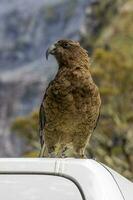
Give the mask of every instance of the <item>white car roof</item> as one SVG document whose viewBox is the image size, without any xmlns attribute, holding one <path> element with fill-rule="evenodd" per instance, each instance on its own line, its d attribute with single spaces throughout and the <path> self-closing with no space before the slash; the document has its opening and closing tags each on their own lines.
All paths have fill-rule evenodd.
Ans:
<svg viewBox="0 0 133 200">
<path fill-rule="evenodd" d="M 41 158 L 0 158 L 0 174 L 41 174 L 43 175 L 48 174 L 55 175 L 67 178 L 74 182 L 80 190 L 82 194 L 83 199 L 90 200 L 88 199 L 101 200 L 133 200 L 133 183 L 132 183 L 111 169 L 100 163 L 94 160 L 90 159 L 75 159 L 71 158 L 63 159 Z"/>
</svg>

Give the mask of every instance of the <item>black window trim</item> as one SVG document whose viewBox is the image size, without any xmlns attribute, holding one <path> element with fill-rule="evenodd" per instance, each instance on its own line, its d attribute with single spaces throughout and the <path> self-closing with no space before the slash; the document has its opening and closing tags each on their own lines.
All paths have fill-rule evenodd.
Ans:
<svg viewBox="0 0 133 200">
<path fill-rule="evenodd" d="M 39 172 L 0 172 L 0 175 L 48 175 L 62 177 L 74 183 L 79 191 L 81 196 L 83 200 L 87 200 L 84 193 L 82 188 L 81 186 L 77 181 L 77 180 L 72 177 L 68 175 L 56 173 Z"/>
</svg>

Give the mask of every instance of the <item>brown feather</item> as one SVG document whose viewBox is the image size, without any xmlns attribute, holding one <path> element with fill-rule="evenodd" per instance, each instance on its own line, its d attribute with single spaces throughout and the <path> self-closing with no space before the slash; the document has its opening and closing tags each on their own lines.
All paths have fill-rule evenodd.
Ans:
<svg viewBox="0 0 133 200">
<path fill-rule="evenodd" d="M 100 110 L 101 101 L 99 91 L 91 76 L 90 69 L 90 64 L 88 55 L 86 51 L 77 42 L 66 40 L 60 40 L 56 48 L 55 56 L 59 65 L 59 69 L 57 74 L 55 78 L 49 85 L 46 91 L 41 107 L 43 107 L 43 112 L 41 108 L 39 111 L 45 113 L 45 123 L 43 123 L 43 128 L 41 125 L 41 130 L 43 130 L 45 143 L 49 156 L 54 157 L 61 157 L 65 156 L 69 157 L 73 156 L 81 158 L 85 156 L 84 152 L 87 144 L 88 144 L 91 135 L 96 126 Z M 64 43 L 68 43 L 68 47 L 63 47 Z M 40 123 L 42 120 L 40 118 Z"/>
</svg>

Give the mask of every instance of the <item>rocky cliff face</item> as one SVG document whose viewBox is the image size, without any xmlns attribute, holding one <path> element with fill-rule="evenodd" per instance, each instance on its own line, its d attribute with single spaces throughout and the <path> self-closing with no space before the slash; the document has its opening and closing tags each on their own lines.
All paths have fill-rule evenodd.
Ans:
<svg viewBox="0 0 133 200">
<path fill-rule="evenodd" d="M 1 1 L 0 10 L 0 82 L 0 156 L 17 156 L 21 153 L 21 149 L 24 144 L 17 138 L 12 136 L 9 130 L 10 124 L 15 117 L 26 114 L 38 107 L 41 101 L 43 91 L 44 91 L 47 85 L 48 81 L 52 79 L 56 72 L 56 62 L 51 58 L 46 65 L 45 56 L 45 51 L 48 45 L 59 38 L 65 38 L 78 39 L 81 26 L 84 22 L 84 13 L 85 7 L 89 4 L 89 0 L 80 1 L 80 0 L 59 1 L 59 0 L 54 1 L 40 0 L 37 1 L 33 0 L 23 0 L 19 1 L 15 0 L 11 1 L 5 0 Z"/>
</svg>

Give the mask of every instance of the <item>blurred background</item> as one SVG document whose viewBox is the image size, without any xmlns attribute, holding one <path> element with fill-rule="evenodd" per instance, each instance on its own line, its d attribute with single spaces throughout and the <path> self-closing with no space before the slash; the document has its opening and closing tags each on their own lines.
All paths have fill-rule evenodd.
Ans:
<svg viewBox="0 0 133 200">
<path fill-rule="evenodd" d="M 100 120 L 91 141 L 91 145 L 87 149 L 87 153 L 88 157 L 92 157 L 106 164 L 133 181 L 133 0 L 39 0 L 0 0 L 0 157 L 37 157 L 40 148 L 38 132 L 38 109 L 43 97 L 43 94 L 48 84 L 54 77 L 57 71 L 57 66 L 56 61 L 51 57 L 46 63 L 45 52 L 48 46 L 53 42 L 59 39 L 66 38 L 74 39 L 80 41 L 81 45 L 88 50 L 88 52 L 91 57 L 91 69 L 93 77 L 100 89 L 102 100 L 102 106 Z"/>
</svg>

